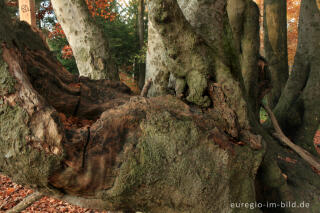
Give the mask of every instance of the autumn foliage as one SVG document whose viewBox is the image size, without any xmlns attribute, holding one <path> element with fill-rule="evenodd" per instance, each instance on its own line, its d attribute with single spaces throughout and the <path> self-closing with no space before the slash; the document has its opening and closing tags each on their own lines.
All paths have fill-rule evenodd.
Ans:
<svg viewBox="0 0 320 213">
<path fill-rule="evenodd" d="M 18 5 L 18 1 L 16 0 L 9 0 L 7 3 L 8 6 L 13 7 L 17 7 Z"/>
<path fill-rule="evenodd" d="M 110 21 L 114 21 L 115 18 L 117 14 L 111 11 L 111 6 L 113 2 L 113 0 L 86 0 L 86 3 L 91 14 L 94 18 L 96 16 L 101 17 Z"/>
<path fill-rule="evenodd" d="M 298 24 L 299 18 L 300 6 L 301 0 L 290 0 L 288 1 L 287 2 L 287 19 L 288 27 L 287 31 L 288 41 L 288 61 L 290 66 L 292 66 L 294 61 L 294 57 L 296 52 L 298 40 Z"/>
<path fill-rule="evenodd" d="M 296 51 L 298 39 L 298 26 L 299 18 L 300 6 L 301 0 L 287 0 L 287 34 L 288 54 L 288 62 L 289 66 L 293 66 L 294 58 Z M 263 29 L 262 25 L 263 21 L 263 6 L 264 0 L 253 0 L 258 4 L 260 11 L 260 30 L 261 28 L 260 38 L 262 51 L 260 52 L 263 52 Z"/>
</svg>

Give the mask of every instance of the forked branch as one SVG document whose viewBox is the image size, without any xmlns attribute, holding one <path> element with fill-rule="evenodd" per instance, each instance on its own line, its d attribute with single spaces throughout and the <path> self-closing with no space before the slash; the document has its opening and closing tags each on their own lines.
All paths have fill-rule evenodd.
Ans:
<svg viewBox="0 0 320 213">
<path fill-rule="evenodd" d="M 299 146 L 295 144 L 287 137 L 286 136 L 281 129 L 279 124 L 275 116 L 269 106 L 265 105 L 263 105 L 263 106 L 267 112 L 272 122 L 276 133 L 273 135 L 276 137 L 291 148 L 293 150 L 308 163 L 317 170 L 320 171 L 320 163 L 314 156 L 304 149 Z"/>
</svg>

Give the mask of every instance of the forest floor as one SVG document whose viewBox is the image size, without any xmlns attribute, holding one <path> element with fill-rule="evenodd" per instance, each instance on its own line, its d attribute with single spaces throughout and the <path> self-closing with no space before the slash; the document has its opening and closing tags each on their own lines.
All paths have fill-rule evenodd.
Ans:
<svg viewBox="0 0 320 213">
<path fill-rule="evenodd" d="M 0 174 L 0 212 L 4 212 L 10 209 L 24 199 L 28 195 L 34 192 L 30 189 L 23 187 L 22 186 L 12 182 L 9 178 L 5 176 Z M 38 212 L 59 213 L 67 212 L 76 213 L 109 213 L 106 211 L 97 211 L 90 209 L 85 208 L 81 208 L 77 206 L 72 205 L 60 200 L 44 196 L 39 200 L 34 203 L 22 212 L 27 213 L 34 213 Z"/>
<path fill-rule="evenodd" d="M 15 206 L 27 196 L 34 192 L 30 189 L 22 186 L 12 182 L 11 179 L 1 174 L 0 175 L 0 212 L 4 212 L 9 209 Z M 72 205 L 60 200 L 44 196 L 39 200 L 35 202 L 25 210 L 22 212 L 29 213 L 41 212 L 56 213 L 64 212 L 77 213 L 110 213 L 107 211 L 98 211 L 90 209 L 85 208 L 81 208 L 77 206 Z M 124 73 L 120 73 L 120 79 L 132 90 L 134 94 L 139 94 L 140 91 L 136 84 L 130 75 Z M 314 138 L 315 145 L 320 144 L 320 130 L 318 130 Z M 320 154 L 320 148 L 317 147 L 317 150 Z M 71 122 L 74 123 L 73 119 Z"/>
<path fill-rule="evenodd" d="M 138 95 L 140 94 L 140 90 L 137 84 L 134 80 L 129 74 L 122 72 L 119 73 L 120 80 L 130 88 L 133 93 L 133 94 Z"/>
</svg>

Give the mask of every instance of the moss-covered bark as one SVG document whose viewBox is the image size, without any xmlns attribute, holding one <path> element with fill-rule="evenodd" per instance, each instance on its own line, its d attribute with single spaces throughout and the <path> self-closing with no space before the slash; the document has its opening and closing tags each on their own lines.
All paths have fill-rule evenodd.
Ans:
<svg viewBox="0 0 320 213">
<path fill-rule="evenodd" d="M 20 58 L 16 54 L 16 58 L 12 58 L 13 56 L 8 50 L 2 46 L 0 51 L 1 55 L 0 60 L 0 121 L 1 125 L 0 134 L 0 171 L 5 173 L 13 178 L 16 182 L 39 189 L 48 193 L 53 192 L 58 193 L 49 184 L 48 179 L 54 170 L 60 166 L 60 162 L 63 156 L 59 150 L 55 149 L 53 144 L 50 144 L 53 133 L 56 137 L 57 147 L 59 146 L 59 137 L 56 130 L 59 128 L 55 125 L 50 128 L 53 132 L 47 135 L 47 143 L 51 145 L 53 149 L 48 152 L 54 152 L 57 154 L 50 154 L 45 150 L 41 150 L 33 148 L 29 145 L 31 135 L 36 134 L 35 130 L 45 122 L 38 120 L 38 124 L 30 128 L 29 124 L 35 121 L 35 115 L 28 102 L 31 99 L 38 108 L 43 104 L 39 96 L 26 91 L 31 84 L 23 81 L 26 80 L 23 71 L 24 67 L 20 67 L 17 62 Z M 9 17 L 4 9 L 3 1 L 0 4 L 1 18 L 3 23 L 0 29 L 0 41 L 2 44 L 12 48 L 14 47 L 21 48 L 26 44 L 30 44 L 28 49 L 32 50 L 36 49 L 40 50 L 44 48 L 43 43 L 38 43 L 42 39 L 31 30 L 26 23 L 22 23 L 17 26 L 11 26 L 7 20 Z M 39 110 L 38 114 L 47 115 L 46 123 L 52 122 L 53 117 L 51 117 L 50 108 L 45 111 Z M 24 39 L 20 36 L 24 32 Z M 40 130 L 37 136 L 41 136 Z M 32 39 L 34 43 L 29 42 Z"/>
<path fill-rule="evenodd" d="M 187 94 L 187 100 L 202 106 L 208 106 L 209 102 L 206 96 L 203 97 L 208 90 L 208 82 L 210 79 L 220 84 L 228 98 L 228 103 L 233 110 L 237 113 L 239 122 L 242 127 L 248 128 L 248 113 L 246 104 L 246 98 L 242 76 L 237 53 L 233 43 L 233 37 L 226 10 L 226 1 L 211 2 L 209 1 L 198 2 L 195 8 L 185 8 L 186 14 L 192 21 L 188 22 L 176 1 L 165 2 L 151 1 L 149 3 L 150 20 L 152 25 L 157 31 L 159 35 L 155 38 L 160 39 L 165 45 L 166 49 L 154 49 L 154 51 L 163 51 L 161 58 L 159 60 L 165 64 L 163 71 L 158 74 L 155 80 L 158 85 L 157 78 L 161 79 L 162 84 L 161 88 L 167 89 L 169 74 L 172 73 L 175 77 L 180 78 L 175 82 L 187 86 L 188 90 L 184 90 L 180 85 L 176 85 L 176 94 L 180 97 L 184 96 L 179 94 L 183 92 Z M 199 19 L 192 19 L 192 18 L 197 10 L 201 11 Z M 203 24 L 208 24 L 208 29 L 204 29 Z M 193 28 L 190 23 L 196 23 Z M 210 11 L 217 11 L 213 15 Z M 197 24 L 196 20 L 201 22 Z"/>
<path fill-rule="evenodd" d="M 1 130 L 1 155 L 0 166 L 1 170 L 21 183 L 29 185 L 39 190 L 71 201 L 70 196 L 87 198 L 84 205 L 97 208 L 131 210 L 149 212 L 228 212 L 232 211 L 239 212 L 230 208 L 230 203 L 238 201 L 251 202 L 255 201 L 254 184 L 255 175 L 262 158 L 262 150 L 254 151 L 249 145 L 241 146 L 234 143 L 233 138 L 224 133 L 218 126 L 228 126 L 225 121 L 220 119 L 221 112 L 210 111 L 206 114 L 198 110 L 195 114 L 189 106 L 175 98 L 170 96 L 152 99 L 138 98 L 132 98 L 130 102 L 103 113 L 97 122 L 88 129 L 81 128 L 70 130 L 64 130 L 55 112 L 46 103 L 47 95 L 43 101 L 38 95 L 39 89 L 26 88 L 26 84 L 15 83 L 20 89 L 10 95 L 17 101 L 15 107 L 7 92 L 4 96 L 4 101 L 1 105 L 1 125 L 8 123 Z M 6 55 L 6 63 L 10 62 L 9 69 L 4 70 L 16 79 L 23 71 L 11 66 L 13 62 Z M 35 94 L 31 96 L 20 96 L 16 93 L 25 90 Z M 59 134 L 64 136 L 55 135 L 55 141 L 50 141 L 50 134 Z M 39 118 L 45 122 L 54 122 L 43 126 Z M 30 99 L 42 105 L 35 106 Z M 5 54 L 14 53 L 5 49 Z M 23 102 L 18 102 L 19 98 L 23 98 Z M 27 75 L 33 76 L 26 69 Z M 51 131 L 43 131 L 49 127 Z M 63 95 L 56 98 L 64 99 Z M 56 88 L 47 88 L 48 91 Z"/>
<path fill-rule="evenodd" d="M 210 106 L 210 101 L 208 97 L 203 95 L 208 85 L 207 80 L 212 73 L 212 61 L 211 57 L 213 53 L 205 44 L 200 37 L 195 34 L 190 25 L 185 18 L 177 2 L 173 1 L 162 3 L 158 1 L 150 1 L 149 3 L 150 19 L 155 26 L 162 39 L 162 40 L 167 48 L 165 52 L 166 56 L 166 65 L 170 72 L 177 78 L 186 82 L 186 85 L 188 85 L 189 93 L 186 99 L 191 102 L 204 106 Z M 184 88 L 179 86 L 178 85 L 179 91 L 175 91 L 179 94 L 184 92 Z M 185 32 L 182 36 L 181 32 Z"/>
<path fill-rule="evenodd" d="M 231 133 L 230 127 L 238 131 L 237 120 L 231 123 L 226 119 L 221 119 L 220 115 L 225 113 L 222 107 L 203 112 L 198 107 L 191 107 L 176 98 L 169 96 L 152 99 L 133 98 L 129 101 L 128 90 L 121 83 L 106 81 L 92 81 L 85 78 L 78 78 L 71 75 L 59 65 L 40 40 L 29 47 L 30 42 L 39 38 L 26 24 L 11 27 L 12 37 L 0 37 L 8 44 L 1 47 L 1 90 L 0 115 L 1 129 L 0 144 L 1 148 L 0 159 L 0 169 L 15 180 L 38 190 L 76 203 L 82 200 L 85 206 L 107 209 L 116 209 L 151 212 L 183 212 L 232 211 L 229 204 L 239 199 L 250 202 L 255 200 L 254 180 L 262 155 L 262 150 L 254 150 L 250 148 L 250 141 L 244 141 L 244 146 L 238 145 L 224 130 Z M 58 116 L 58 112 L 90 119 L 99 119 L 87 128 L 66 129 Z M 31 36 L 18 37 L 22 31 Z M 229 112 L 233 112 L 227 103 L 224 108 L 229 108 Z M 68 104 L 62 105 L 67 98 Z M 245 171 L 241 176 L 239 171 Z"/>
</svg>

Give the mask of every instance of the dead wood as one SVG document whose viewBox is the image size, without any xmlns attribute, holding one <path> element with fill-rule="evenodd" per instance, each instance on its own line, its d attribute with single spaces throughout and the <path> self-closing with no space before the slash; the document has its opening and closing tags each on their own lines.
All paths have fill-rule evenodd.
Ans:
<svg viewBox="0 0 320 213">
<path fill-rule="evenodd" d="M 299 146 L 295 144 L 285 135 L 281 129 L 279 124 L 275 116 L 269 106 L 265 105 L 264 106 L 264 107 L 269 115 L 274 127 L 275 131 L 275 132 L 274 136 L 291 148 L 293 150 L 303 159 L 309 164 L 317 170 L 320 171 L 320 163 L 317 158 L 316 158 L 307 151 Z"/>
<path fill-rule="evenodd" d="M 43 197 L 43 194 L 39 192 L 35 192 L 25 198 L 15 206 L 12 208 L 6 211 L 6 213 L 17 213 L 21 212 L 27 208 L 35 202 Z"/>
</svg>

